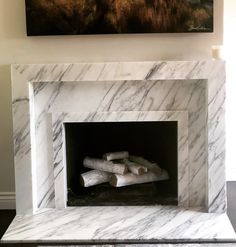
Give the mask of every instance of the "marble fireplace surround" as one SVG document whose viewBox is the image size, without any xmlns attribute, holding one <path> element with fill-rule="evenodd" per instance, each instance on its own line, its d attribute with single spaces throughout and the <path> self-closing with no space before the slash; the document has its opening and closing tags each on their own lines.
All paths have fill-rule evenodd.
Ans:
<svg viewBox="0 0 236 247">
<path fill-rule="evenodd" d="M 164 62 L 136 62 L 102 63 L 56 64 L 12 65 L 13 118 L 15 153 L 16 193 L 17 209 L 18 214 L 31 214 L 42 208 L 65 207 L 60 191 L 65 190 L 62 182 L 65 175 L 62 156 L 58 161 L 57 152 L 62 150 L 53 150 L 53 144 L 52 140 L 57 141 L 53 136 L 52 117 L 55 123 L 55 114 L 65 115 L 78 113 L 83 114 L 83 121 L 95 121 L 100 118 L 104 120 L 113 113 L 113 121 L 122 121 L 122 111 L 128 120 L 138 121 L 142 113 L 155 112 L 166 112 L 166 117 L 170 113 L 185 111 L 188 116 L 188 146 L 185 152 L 185 158 L 177 165 L 184 167 L 178 175 L 179 183 L 185 184 L 179 188 L 185 187 L 186 195 L 184 200 L 179 190 L 180 205 L 191 206 L 201 206 L 210 212 L 225 212 L 226 207 L 225 196 L 224 137 L 224 116 L 225 84 L 224 61 L 166 61 Z"/>
<path fill-rule="evenodd" d="M 123 232 L 115 234 L 113 226 L 110 234 L 105 230 L 104 235 L 100 231 L 112 218 L 113 208 L 115 214 L 128 214 L 131 209 L 135 211 L 137 220 L 146 216 L 146 220 L 153 218 L 153 224 L 145 227 L 145 240 L 156 239 L 168 239 L 165 229 L 161 228 L 161 232 L 155 234 L 153 230 L 158 228 L 155 222 L 171 222 L 176 220 L 175 224 L 184 224 L 179 221 L 180 214 L 186 221 L 186 228 L 193 226 L 189 231 L 186 236 L 179 234 L 178 229 L 169 239 L 194 239 L 193 232 L 200 229 L 202 224 L 208 229 L 213 225 L 224 225 L 227 230 L 227 234 L 222 233 L 222 229 L 211 228 L 209 235 L 203 234 L 197 234 L 196 239 L 236 239 L 226 215 L 225 168 L 224 160 L 225 156 L 225 137 L 224 112 L 225 90 L 225 66 L 223 61 L 210 61 L 167 61 L 60 64 L 22 64 L 12 65 L 13 122 L 14 134 L 16 190 L 17 216 L 2 239 L 7 241 L 22 240 L 53 240 L 57 238 L 63 240 L 93 240 L 118 240 L 124 239 Z M 160 206 L 144 207 L 100 207 L 92 209 L 88 207 L 76 208 L 66 208 L 66 193 L 64 136 L 63 123 L 68 122 L 100 122 L 103 121 L 178 121 L 178 193 L 179 207 L 164 207 Z M 31 237 L 29 228 L 23 235 L 16 230 L 28 220 L 30 227 L 46 224 L 45 220 L 55 215 L 49 228 L 56 231 L 63 220 L 67 221 L 71 216 L 76 215 L 83 223 L 83 216 L 88 210 L 91 214 L 92 225 L 91 232 L 97 232 L 89 236 L 84 231 L 90 227 L 79 223 L 77 235 L 71 236 L 69 232 L 73 224 L 67 222 L 63 231 L 66 236 L 60 238 L 61 234 L 53 233 L 42 234 L 40 227 L 38 233 Z M 95 224 L 96 214 L 102 217 L 100 226 Z M 141 234 L 137 232 L 126 240 L 133 240 L 138 238 Z M 195 208 L 192 212 L 181 206 Z M 199 213 L 199 208 L 203 208 L 205 213 Z M 169 216 L 164 216 L 166 211 L 170 211 Z M 56 223 L 61 214 L 62 221 Z M 129 224 L 136 223 L 131 218 Z M 194 220 L 198 224 L 197 230 L 194 224 Z M 204 219 L 201 224 L 197 221 Z M 123 222 L 122 218 L 118 220 Z M 160 216 L 156 215 L 161 212 Z"/>
</svg>

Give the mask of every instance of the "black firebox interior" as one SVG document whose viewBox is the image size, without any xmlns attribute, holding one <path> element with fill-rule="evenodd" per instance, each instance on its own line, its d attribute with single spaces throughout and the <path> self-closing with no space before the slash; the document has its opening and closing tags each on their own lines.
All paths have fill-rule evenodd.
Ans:
<svg viewBox="0 0 236 247">
<path fill-rule="evenodd" d="M 178 183 L 178 178 L 177 169 L 178 165 L 177 138 L 177 121 L 154 121 L 152 122 L 111 122 L 67 123 L 65 125 L 67 176 L 68 199 L 67 206 L 97 206 L 146 205 L 166 204 L 177 205 Z M 127 151 L 133 155 L 141 156 L 151 161 L 155 162 L 169 173 L 169 180 L 116 188 L 111 186 L 107 183 L 86 188 L 82 187 L 79 180 L 80 174 L 89 170 L 83 167 L 83 159 L 87 156 L 100 159 L 105 152 Z"/>
</svg>

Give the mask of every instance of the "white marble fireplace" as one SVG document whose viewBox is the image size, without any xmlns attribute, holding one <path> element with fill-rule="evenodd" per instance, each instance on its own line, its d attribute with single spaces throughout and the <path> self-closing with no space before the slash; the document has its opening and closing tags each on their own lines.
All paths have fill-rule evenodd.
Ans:
<svg viewBox="0 0 236 247">
<path fill-rule="evenodd" d="M 219 240 L 235 239 L 235 235 L 226 215 L 225 166 L 224 162 L 225 154 L 225 133 L 224 118 L 225 80 L 224 61 L 158 61 L 154 62 L 85 63 L 71 64 L 42 64 L 28 65 L 24 64 L 12 66 L 12 83 L 15 159 L 17 216 L 3 238 L 7 241 L 84 241 L 134 241 L 138 240 L 151 241 L 180 239 L 185 240 L 193 239 L 198 240 L 204 239 Z M 158 121 L 177 121 L 178 181 L 178 206 L 155 206 L 74 207 L 67 207 L 67 192 L 64 123 L 111 122 L 131 122 Z M 29 222 L 32 231 L 26 229 L 20 232 L 16 228 L 22 226 L 25 222 Z"/>
</svg>

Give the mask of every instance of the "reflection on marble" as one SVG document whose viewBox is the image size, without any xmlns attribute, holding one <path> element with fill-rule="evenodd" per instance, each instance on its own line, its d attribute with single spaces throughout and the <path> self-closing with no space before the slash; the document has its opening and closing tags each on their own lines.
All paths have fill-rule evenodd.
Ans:
<svg viewBox="0 0 236 247">
<path fill-rule="evenodd" d="M 215 242 L 222 241 L 236 241 L 236 235 L 226 214 L 219 214 L 203 213 L 196 210 L 188 210 L 180 207 L 168 206 L 161 206 L 111 207 L 81 207 L 69 208 L 61 210 L 53 209 L 44 209 L 33 215 L 17 215 L 9 228 L 3 237 L 3 241 L 12 242 L 46 242 L 51 241 L 59 243 L 68 242 L 81 242 L 85 241 L 101 243 L 104 241 L 109 243 L 109 241 L 119 243 L 133 241 L 161 241 L 185 241 L 190 240 L 199 241 L 210 240 Z"/>
<path fill-rule="evenodd" d="M 65 180 L 66 176 L 66 165 L 64 155 L 66 151 L 64 141 L 65 143 L 63 124 L 65 123 L 88 122 L 126 122 L 133 121 L 137 122 L 154 121 L 177 121 L 178 142 L 177 146 L 178 152 L 178 205 L 188 207 L 189 205 L 189 174 L 188 151 L 188 113 L 183 111 L 143 111 L 120 111 L 116 112 L 72 113 L 60 113 L 52 114 L 53 137 L 54 157 L 54 168 L 56 208 L 65 208 L 67 200 L 67 185 Z"/>
<path fill-rule="evenodd" d="M 225 212 L 226 207 L 225 198 L 224 135 L 224 118 L 225 82 L 224 63 L 220 61 L 166 61 L 164 62 L 138 62 L 104 63 L 56 64 L 12 65 L 12 71 L 13 111 L 15 155 L 16 187 L 17 214 L 29 214 L 35 212 L 39 208 L 55 207 L 55 191 L 53 165 L 53 156 L 51 114 L 58 112 L 97 112 L 132 111 L 188 111 L 189 117 L 189 179 L 190 205 L 202 205 L 211 212 Z"/>
</svg>

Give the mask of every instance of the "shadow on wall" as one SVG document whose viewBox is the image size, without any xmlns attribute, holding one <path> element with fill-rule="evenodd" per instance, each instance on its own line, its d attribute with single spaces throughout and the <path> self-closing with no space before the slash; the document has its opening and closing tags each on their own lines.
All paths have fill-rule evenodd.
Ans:
<svg viewBox="0 0 236 247">
<path fill-rule="evenodd" d="M 0 28 L 1 38 L 21 38 L 26 37 L 26 26 L 25 7 L 25 1 L 23 0 L 17 0 L 19 1 L 11 0 L 5 1 L 0 0 Z M 17 19 L 17 24 L 16 22 Z"/>
<path fill-rule="evenodd" d="M 11 80 L 10 65 L 2 65 L 0 68 L 0 87 L 1 85 L 0 92 L 0 130 L 0 192 L 15 192 L 14 179 L 14 164 L 13 141 L 12 119 L 11 89 Z"/>
</svg>

